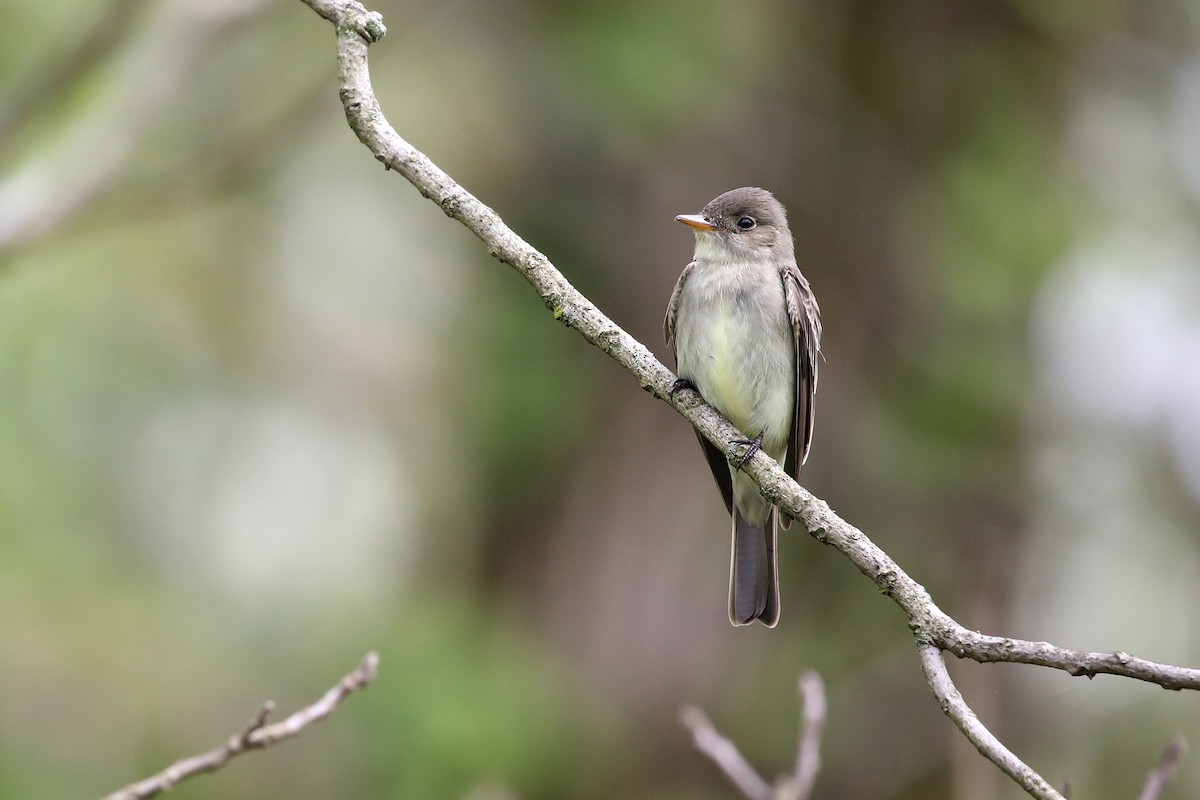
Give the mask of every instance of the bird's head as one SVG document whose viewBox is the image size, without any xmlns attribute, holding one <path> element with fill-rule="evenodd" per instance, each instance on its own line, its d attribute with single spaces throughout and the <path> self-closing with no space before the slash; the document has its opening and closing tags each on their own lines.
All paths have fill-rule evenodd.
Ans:
<svg viewBox="0 0 1200 800">
<path fill-rule="evenodd" d="M 792 239 L 789 231 L 784 207 L 769 191 L 755 187 L 745 187 L 725 192 L 708 203 L 699 215 L 678 215 L 676 220 L 694 229 L 697 237 L 697 255 L 702 257 L 707 249 L 717 259 L 736 259 L 792 257 Z"/>
</svg>

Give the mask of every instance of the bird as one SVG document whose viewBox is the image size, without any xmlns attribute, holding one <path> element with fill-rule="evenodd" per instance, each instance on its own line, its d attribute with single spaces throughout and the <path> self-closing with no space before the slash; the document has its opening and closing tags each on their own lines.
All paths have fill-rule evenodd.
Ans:
<svg viewBox="0 0 1200 800">
<path fill-rule="evenodd" d="M 729 620 L 735 627 L 759 622 L 773 629 L 780 617 L 777 547 L 778 526 L 788 527 L 791 520 L 760 495 L 757 484 L 740 469 L 760 449 L 798 479 L 812 442 L 821 324 L 819 307 L 808 282 L 796 264 L 795 249 L 784 206 L 767 189 L 744 187 L 725 192 L 708 203 L 699 214 L 683 214 L 675 218 L 695 231 L 694 258 L 683 270 L 670 297 L 664 321 L 665 338 L 675 357 L 677 377 L 670 394 L 691 388 L 749 438 L 734 440 L 748 449 L 733 465 L 719 448 L 696 433 L 732 521 L 732 539 L 728 605 Z"/>
</svg>

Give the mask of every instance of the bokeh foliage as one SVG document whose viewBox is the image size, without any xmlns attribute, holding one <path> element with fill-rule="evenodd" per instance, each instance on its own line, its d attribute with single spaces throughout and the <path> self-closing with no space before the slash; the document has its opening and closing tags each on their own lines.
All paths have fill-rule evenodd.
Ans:
<svg viewBox="0 0 1200 800">
<path fill-rule="evenodd" d="M 819 798 L 1006 798 L 1019 792 L 965 746 L 926 693 L 902 617 L 838 556 L 798 533 L 783 540 L 783 621 L 776 631 L 729 629 L 724 616 L 727 520 L 687 425 L 553 319 L 517 276 L 490 260 L 476 241 L 375 162 L 347 130 L 337 98 L 331 28 L 299 2 L 8 2 L 0 32 L 0 750 L 0 798 L 98 796 L 233 733 L 267 696 L 284 712 L 314 698 L 371 648 L 382 655 L 379 681 L 306 736 L 175 790 L 174 797 L 567 798 L 724 798 L 734 793 L 690 745 L 675 716 L 685 702 L 703 706 L 768 774 L 791 763 L 796 723 L 795 678 L 807 667 L 824 674 L 831 704 Z M 1200 67 L 1197 10 L 1172 2 L 681 2 L 420 2 L 378 4 L 392 33 L 370 53 L 375 88 L 398 130 L 500 213 L 610 315 L 663 356 L 661 313 L 692 239 L 670 219 L 737 185 L 765 185 L 783 200 L 826 323 L 815 444 L 802 481 L 892 553 L 960 621 L 989 631 L 1194 664 L 1200 659 L 1200 235 Z M 1079 797 L 1131 797 L 1172 733 L 1197 738 L 1196 699 L 1108 678 L 1087 682 L 1025 667 L 951 665 L 985 722 L 1050 780 L 1069 777 Z M 1173 796 L 1200 791 L 1200 771 L 1186 761 Z"/>
</svg>

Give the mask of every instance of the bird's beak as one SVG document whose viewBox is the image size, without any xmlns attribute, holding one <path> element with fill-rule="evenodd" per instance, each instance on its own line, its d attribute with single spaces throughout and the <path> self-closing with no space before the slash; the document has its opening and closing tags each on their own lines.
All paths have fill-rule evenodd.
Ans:
<svg viewBox="0 0 1200 800">
<path fill-rule="evenodd" d="M 716 226 L 709 222 L 702 215 L 680 215 L 675 217 L 676 221 L 680 222 L 698 231 L 710 232 L 716 230 Z"/>
</svg>

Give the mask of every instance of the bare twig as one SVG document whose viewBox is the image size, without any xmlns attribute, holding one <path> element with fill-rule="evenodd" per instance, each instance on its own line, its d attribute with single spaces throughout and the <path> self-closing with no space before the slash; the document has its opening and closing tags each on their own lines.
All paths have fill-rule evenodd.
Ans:
<svg viewBox="0 0 1200 800">
<path fill-rule="evenodd" d="M 799 680 L 799 690 L 802 700 L 802 728 L 798 743 L 796 764 L 793 776 L 788 780 L 780 783 L 779 800 L 809 800 L 821 765 L 820 748 L 827 710 L 823 681 L 817 672 L 811 670 L 804 673 Z"/>
<path fill-rule="evenodd" d="M 816 671 L 810 671 L 801 676 L 799 686 L 802 703 L 802 721 L 795 769 L 793 775 L 780 777 L 773 789 L 742 756 L 734 743 L 720 734 L 700 709 L 688 706 L 681 714 L 682 723 L 692 732 L 695 747 L 717 764 L 736 787 L 750 800 L 809 800 L 820 766 L 819 750 L 826 714 L 826 705 L 823 683 Z"/>
<path fill-rule="evenodd" d="M 771 787 L 742 756 L 733 742 L 719 734 L 701 709 L 689 706 L 681 714 L 681 721 L 692 733 L 695 747 L 717 764 L 735 786 L 750 800 L 773 800 L 773 791 Z"/>
<path fill-rule="evenodd" d="M 233 736 L 225 743 L 203 754 L 178 761 L 160 773 L 135 783 L 107 796 L 104 800 L 140 800 L 153 797 L 173 787 L 180 782 L 199 774 L 218 770 L 234 757 L 250 750 L 265 748 L 297 735 L 310 725 L 326 718 L 351 693 L 367 686 L 375 678 L 378 662 L 378 655 L 372 651 L 364 657 L 359 665 L 317 701 L 299 710 L 280 722 L 268 725 L 267 720 L 273 709 L 272 702 L 265 703 L 242 732 Z"/>
<path fill-rule="evenodd" d="M 1102 673 L 1150 682 L 1171 690 L 1200 689 L 1200 670 L 1154 662 L 1119 651 L 1105 653 L 1066 649 L 1053 644 L 987 635 L 965 628 L 935 607 L 930 629 L 934 642 L 941 648 L 961 658 L 967 658 L 982 663 L 1002 662 L 1027 664 L 1059 669 L 1073 676 L 1091 678 Z"/>
<path fill-rule="evenodd" d="M 692 391 L 669 395 L 675 376 L 642 344 L 628 334 L 575 289 L 544 255 L 511 230 L 494 210 L 474 197 L 416 148 L 403 139 L 386 120 L 371 86 L 367 64 L 367 47 L 386 33 L 381 17 L 353 0 L 302 0 L 336 26 L 341 98 L 350 127 L 378 160 L 407 179 L 423 195 L 481 239 L 492 256 L 514 268 L 535 289 L 555 319 L 572 328 L 627 369 L 645 390 L 670 405 L 731 460 L 744 456 L 743 447 L 733 442 L 746 438 Z M 1200 689 L 1200 670 L 1156 663 L 1121 653 L 1092 653 L 1061 648 L 1051 644 L 986 635 L 965 628 L 940 609 L 925 589 L 869 538 L 792 480 L 774 460 L 759 452 L 742 467 L 756 481 L 765 497 L 805 527 L 818 541 L 835 547 L 902 609 L 915 636 L 931 690 L 977 749 L 1037 798 L 1059 800 L 1063 796 L 997 741 L 967 708 L 947 674 L 939 651 L 982 662 L 1007 661 L 1056 668 L 1078 677 L 1111 674 L 1146 681 L 1170 689 Z"/>
<path fill-rule="evenodd" d="M 1066 800 L 1063 796 L 1039 775 L 1021 761 L 984 726 L 966 703 L 950 678 L 940 650 L 934 645 L 920 645 L 919 650 L 920 660 L 928 682 L 944 713 L 949 717 L 975 747 L 1033 796 L 1047 800 Z"/>
<path fill-rule="evenodd" d="M 1157 767 L 1149 773 L 1137 800 L 1158 800 L 1162 791 L 1172 778 L 1182 758 L 1185 743 L 1181 737 L 1177 736 L 1169 742 Z"/>
</svg>

